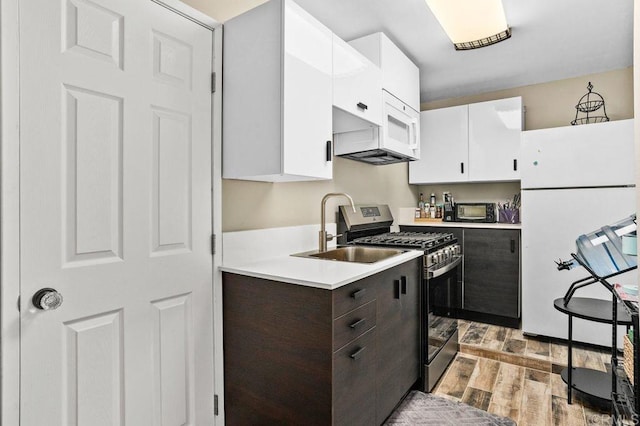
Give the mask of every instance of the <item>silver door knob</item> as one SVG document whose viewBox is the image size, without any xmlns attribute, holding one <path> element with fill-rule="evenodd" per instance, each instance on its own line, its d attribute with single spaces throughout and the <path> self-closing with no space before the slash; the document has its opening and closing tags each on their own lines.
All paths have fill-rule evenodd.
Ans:
<svg viewBox="0 0 640 426">
<path fill-rule="evenodd" d="M 32 302 L 34 306 L 38 309 L 43 310 L 54 310 L 61 306 L 63 299 L 62 295 L 54 289 L 50 288 L 44 288 L 37 291 L 32 298 Z"/>
</svg>

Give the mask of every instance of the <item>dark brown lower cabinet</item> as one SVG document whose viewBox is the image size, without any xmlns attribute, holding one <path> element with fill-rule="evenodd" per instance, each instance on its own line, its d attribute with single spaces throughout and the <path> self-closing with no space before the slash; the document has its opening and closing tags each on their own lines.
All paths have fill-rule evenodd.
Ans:
<svg viewBox="0 0 640 426">
<path fill-rule="evenodd" d="M 381 424 L 419 377 L 419 291 L 421 259 L 416 259 L 332 291 L 227 273 L 223 274 L 223 307 L 225 398 L 225 417 L 227 425 L 271 425 L 293 424 L 316 425 L 364 425 Z"/>
<path fill-rule="evenodd" d="M 520 230 L 493 229 L 464 229 L 464 293 L 463 310 L 497 316 L 517 320 L 520 316 Z"/>
<path fill-rule="evenodd" d="M 377 287 L 378 321 L 377 332 L 379 344 L 378 349 L 377 387 L 377 418 L 380 424 L 390 414 L 406 392 L 414 383 L 419 376 L 419 323 L 420 277 L 414 264 L 406 264 L 383 272 L 383 278 L 379 280 Z"/>
</svg>

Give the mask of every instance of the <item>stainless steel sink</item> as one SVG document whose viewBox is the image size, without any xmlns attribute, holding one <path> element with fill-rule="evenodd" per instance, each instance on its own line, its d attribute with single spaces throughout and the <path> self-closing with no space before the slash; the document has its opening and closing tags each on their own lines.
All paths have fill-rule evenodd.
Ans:
<svg viewBox="0 0 640 426">
<path fill-rule="evenodd" d="M 373 247 L 353 246 L 348 246 L 344 247 L 340 247 L 322 252 L 314 251 L 294 254 L 294 256 L 330 260 L 347 262 L 366 263 L 374 263 L 406 252 L 406 250 Z"/>
</svg>

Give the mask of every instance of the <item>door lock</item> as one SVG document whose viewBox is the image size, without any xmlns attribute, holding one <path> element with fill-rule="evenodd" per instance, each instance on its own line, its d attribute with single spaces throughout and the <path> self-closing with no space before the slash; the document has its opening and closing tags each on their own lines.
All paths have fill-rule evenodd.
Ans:
<svg viewBox="0 0 640 426">
<path fill-rule="evenodd" d="M 62 294 L 52 288 L 42 288 L 36 292 L 32 298 L 32 302 L 34 306 L 38 309 L 43 310 L 54 310 L 61 306 L 63 299 Z"/>
</svg>

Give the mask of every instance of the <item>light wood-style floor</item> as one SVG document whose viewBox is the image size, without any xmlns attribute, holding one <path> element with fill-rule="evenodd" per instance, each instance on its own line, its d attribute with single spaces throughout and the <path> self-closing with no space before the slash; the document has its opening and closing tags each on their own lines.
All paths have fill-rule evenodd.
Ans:
<svg viewBox="0 0 640 426">
<path fill-rule="evenodd" d="M 509 417 L 521 426 L 530 425 L 540 426 L 551 425 L 609 425 L 611 421 L 608 412 L 589 403 L 574 392 L 573 404 L 567 404 L 567 387 L 560 377 L 560 372 L 567 362 L 567 345 L 546 342 L 523 336 L 522 331 L 473 322 L 459 321 L 460 351 L 434 390 L 434 394 L 465 403 L 498 415 Z M 574 366 L 591 368 L 603 371 L 610 367 L 610 352 L 581 348 L 574 346 L 573 359 Z"/>
</svg>

